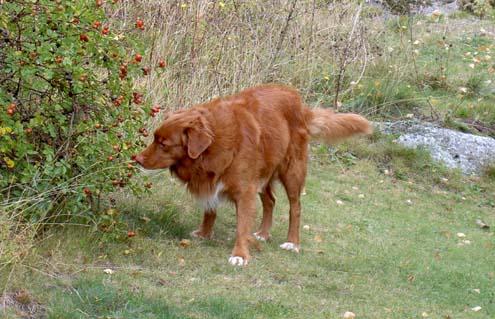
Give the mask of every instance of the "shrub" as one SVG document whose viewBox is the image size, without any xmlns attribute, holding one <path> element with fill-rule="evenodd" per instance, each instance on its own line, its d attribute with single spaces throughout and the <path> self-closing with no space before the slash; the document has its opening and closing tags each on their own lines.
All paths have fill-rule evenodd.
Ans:
<svg viewBox="0 0 495 319">
<path fill-rule="evenodd" d="M 112 10 L 113 4 L 100 1 L 38 1 L 10 0 L 3 4 L 0 13 L 0 167 L 0 201 L 22 212 L 22 220 L 37 221 L 64 214 L 65 220 L 76 215 L 92 218 L 100 209 L 100 196 L 119 187 L 128 187 L 137 192 L 143 190 L 143 180 L 132 179 L 134 168 L 130 160 L 131 155 L 142 143 L 139 136 L 147 133 L 142 126 L 149 113 L 153 116 L 157 112 L 144 102 L 144 92 L 132 89 L 136 79 L 151 72 L 150 66 L 145 66 L 144 52 L 132 33 L 143 31 L 144 25 L 141 20 L 126 28 L 111 25 L 106 12 Z"/>
</svg>

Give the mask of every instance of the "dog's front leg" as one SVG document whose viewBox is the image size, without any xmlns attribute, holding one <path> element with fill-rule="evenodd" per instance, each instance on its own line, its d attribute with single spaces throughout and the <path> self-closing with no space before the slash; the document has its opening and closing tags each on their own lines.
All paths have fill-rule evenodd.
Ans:
<svg viewBox="0 0 495 319">
<path fill-rule="evenodd" d="M 256 213 L 256 192 L 254 186 L 252 191 L 245 192 L 235 199 L 237 219 L 236 242 L 230 258 L 229 259 L 229 263 L 233 265 L 247 265 L 250 258 L 249 249 L 250 243 L 256 242 L 252 234 L 252 226 Z"/>
<path fill-rule="evenodd" d="M 198 229 L 192 232 L 191 235 L 193 237 L 208 239 L 211 239 L 213 232 L 213 228 L 216 217 L 216 210 L 212 209 L 208 209 L 204 211 L 203 219 L 201 224 Z"/>
</svg>

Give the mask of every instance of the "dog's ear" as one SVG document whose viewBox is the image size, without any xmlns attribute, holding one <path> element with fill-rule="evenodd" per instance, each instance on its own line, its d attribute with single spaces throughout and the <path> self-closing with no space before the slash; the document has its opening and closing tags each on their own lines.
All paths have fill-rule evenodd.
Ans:
<svg viewBox="0 0 495 319">
<path fill-rule="evenodd" d="M 195 159 L 199 157 L 211 144 L 213 141 L 213 134 L 206 122 L 206 120 L 201 114 L 198 118 L 193 121 L 186 131 L 188 139 L 187 143 L 188 149 L 187 151 L 190 158 Z"/>
</svg>

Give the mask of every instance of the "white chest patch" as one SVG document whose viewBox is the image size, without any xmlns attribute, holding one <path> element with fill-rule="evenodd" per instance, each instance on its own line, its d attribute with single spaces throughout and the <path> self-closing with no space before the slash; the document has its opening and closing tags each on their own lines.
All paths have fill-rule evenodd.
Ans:
<svg viewBox="0 0 495 319">
<path fill-rule="evenodd" d="M 214 210 L 217 208 L 222 201 L 222 194 L 221 194 L 224 188 L 224 184 L 221 182 L 216 185 L 215 191 L 208 197 L 204 197 L 198 198 L 198 201 L 201 206 L 205 211 Z"/>
</svg>

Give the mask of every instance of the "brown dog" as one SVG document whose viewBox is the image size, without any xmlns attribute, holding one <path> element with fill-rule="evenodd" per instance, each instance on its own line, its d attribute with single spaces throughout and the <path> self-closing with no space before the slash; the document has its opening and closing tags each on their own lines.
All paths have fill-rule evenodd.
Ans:
<svg viewBox="0 0 495 319">
<path fill-rule="evenodd" d="M 329 143 L 357 134 L 370 134 L 372 130 L 370 123 L 364 118 L 355 114 L 336 114 L 326 109 L 311 109 L 303 104 L 297 91 L 283 86 L 267 85 L 249 89 L 235 95 L 198 105 L 190 109 L 173 112 L 166 117 L 163 123 L 154 133 L 154 142 L 136 156 L 136 161 L 146 169 L 168 169 L 187 185 L 188 190 L 205 206 L 203 222 L 192 235 L 209 239 L 216 216 L 216 208 L 221 199 L 227 199 L 235 204 L 237 215 L 236 242 L 229 261 L 232 265 L 246 265 L 249 259 L 249 245 L 253 242 L 252 225 L 256 215 L 256 195 L 260 194 L 263 207 L 262 221 L 254 236 L 261 241 L 269 238 L 275 199 L 272 192 L 272 183 L 278 179 L 284 185 L 290 204 L 290 216 L 287 242 L 279 246 L 283 249 L 298 252 L 300 243 L 299 234 L 301 205 L 300 196 L 305 180 L 308 155 L 308 143 L 311 138 L 319 138 Z"/>
</svg>

